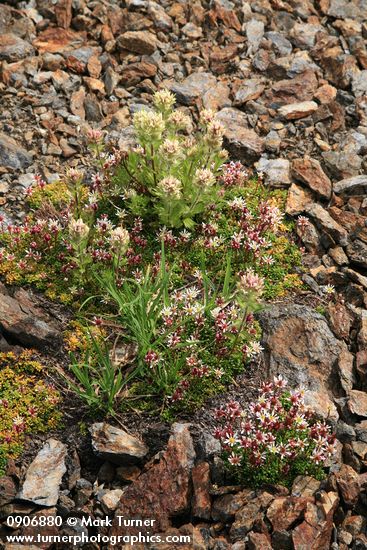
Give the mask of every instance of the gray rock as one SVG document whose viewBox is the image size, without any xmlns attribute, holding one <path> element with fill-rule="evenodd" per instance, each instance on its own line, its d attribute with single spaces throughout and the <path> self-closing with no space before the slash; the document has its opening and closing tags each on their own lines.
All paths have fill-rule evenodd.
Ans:
<svg viewBox="0 0 367 550">
<path fill-rule="evenodd" d="M 358 73 L 359 74 L 353 75 L 352 82 L 352 88 L 353 92 L 356 97 L 360 97 L 366 95 L 367 93 L 367 70 L 363 70 Z"/>
<path fill-rule="evenodd" d="M 13 296 L 9 294 L 5 286 L 0 283 L 0 326 L 6 334 L 8 334 L 22 344 L 41 348 L 48 346 L 53 347 L 60 343 L 62 327 L 59 322 L 50 316 L 46 311 L 39 307 L 32 295 L 23 289 L 16 290 Z"/>
<path fill-rule="evenodd" d="M 148 9 L 148 13 L 153 20 L 156 28 L 160 30 L 167 31 L 171 29 L 173 24 L 172 19 L 166 12 L 166 10 L 164 7 L 153 1 L 149 1 L 147 5 Z"/>
<path fill-rule="evenodd" d="M 0 35 L 0 60 L 4 60 L 10 62 L 14 62 L 25 58 L 29 56 L 34 55 L 34 49 L 30 43 L 11 33 Z"/>
<path fill-rule="evenodd" d="M 246 35 L 248 43 L 248 51 L 247 49 L 248 54 L 252 53 L 252 54 L 256 53 L 259 48 L 260 43 L 264 35 L 264 22 L 254 19 L 252 19 L 246 23 L 245 28 Z"/>
<path fill-rule="evenodd" d="M 181 31 L 184 35 L 193 40 L 195 40 L 201 37 L 202 35 L 202 31 L 201 27 L 199 27 L 191 22 L 187 22 L 182 28 Z"/>
<path fill-rule="evenodd" d="M 367 193 L 367 175 L 360 175 L 349 178 L 346 178 L 335 183 L 334 184 L 333 189 L 336 194 L 344 194 L 342 193 L 351 194 L 355 193 L 358 194 Z"/>
<path fill-rule="evenodd" d="M 327 11 L 327 14 L 333 17 L 344 19 L 349 18 L 358 20 L 362 21 L 367 19 L 367 3 L 363 0 L 331 0 L 330 5 Z"/>
<path fill-rule="evenodd" d="M 12 169 L 19 170 L 27 168 L 32 162 L 32 155 L 29 153 L 12 138 L 3 133 L 0 133 L 0 166 L 4 166 Z"/>
<path fill-rule="evenodd" d="M 138 54 L 143 54 L 149 55 L 153 54 L 157 47 L 158 43 L 156 35 L 149 31 L 128 31 L 119 36 L 117 42 L 119 47 Z"/>
<path fill-rule="evenodd" d="M 110 425 L 106 423 L 96 423 L 91 426 L 90 431 L 92 438 L 92 446 L 94 451 L 98 457 L 119 465 L 129 464 L 138 462 L 146 456 L 149 450 L 147 446 L 139 439 L 129 434 L 123 430 Z"/>
<path fill-rule="evenodd" d="M 186 105 L 193 105 L 204 94 L 217 84 L 217 79 L 210 73 L 193 73 L 180 83 L 175 83 L 169 86 L 172 92 L 176 94 L 177 100 L 180 103 Z"/>
<path fill-rule="evenodd" d="M 344 343 L 336 339 L 329 327 L 325 318 L 308 307 L 299 305 L 283 305 L 273 305 L 259 314 L 259 319 L 263 332 L 262 340 L 265 350 L 265 356 L 267 373 L 270 377 L 281 374 L 287 379 L 291 387 L 303 386 L 306 390 L 306 402 L 322 417 L 330 416 L 337 419 L 338 415 L 332 399 L 332 378 L 341 353 L 346 347 Z"/>
<path fill-rule="evenodd" d="M 19 499 L 29 501 L 42 506 L 55 506 L 59 497 L 59 489 L 62 478 L 66 471 L 65 459 L 67 451 L 66 445 L 54 439 L 49 439 L 28 468 L 23 486 L 18 496 Z"/>
<path fill-rule="evenodd" d="M 342 246 L 346 246 L 349 241 L 348 236 L 348 232 L 330 216 L 330 215 L 321 205 L 314 203 L 310 203 L 305 208 L 305 212 L 311 216 L 315 221 L 316 225 L 329 236 L 331 240 L 338 244 Z"/>
<path fill-rule="evenodd" d="M 290 36 L 293 44 L 298 48 L 307 49 L 311 49 L 315 44 L 315 38 L 317 33 L 324 30 L 322 26 L 313 24 L 303 23 L 296 23 L 290 32 Z"/>
<path fill-rule="evenodd" d="M 292 53 L 292 45 L 290 41 L 283 35 L 278 32 L 270 32 L 265 33 L 265 37 L 272 42 L 273 48 L 278 55 L 282 56 L 286 56 Z"/>
<path fill-rule="evenodd" d="M 367 244 L 360 240 L 356 239 L 351 244 L 347 246 L 346 251 L 348 257 L 351 262 L 363 268 L 367 268 Z"/>
<path fill-rule="evenodd" d="M 224 135 L 226 144 L 231 154 L 245 163 L 251 163 L 259 158 L 264 149 L 264 140 L 258 136 L 254 130 L 248 128 L 247 116 L 240 110 L 233 108 L 224 108 L 218 113 L 217 118 L 223 125 L 225 129 L 225 133 Z"/>
<path fill-rule="evenodd" d="M 258 172 L 263 172 L 265 176 L 265 182 L 270 185 L 276 187 L 285 187 L 289 186 L 291 182 L 290 177 L 290 162 L 286 159 L 279 158 L 277 159 L 269 159 L 262 157 L 255 165 Z"/>
<path fill-rule="evenodd" d="M 235 95 L 233 105 L 236 106 L 240 106 L 251 100 L 255 100 L 261 95 L 265 88 L 265 85 L 261 79 L 257 78 L 247 79 L 244 84 L 240 86 Z"/>
</svg>

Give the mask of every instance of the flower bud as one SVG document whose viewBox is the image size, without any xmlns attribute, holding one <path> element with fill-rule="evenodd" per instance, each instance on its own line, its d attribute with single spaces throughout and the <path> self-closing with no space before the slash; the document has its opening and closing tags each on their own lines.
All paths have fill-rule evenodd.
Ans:
<svg viewBox="0 0 367 550">
<path fill-rule="evenodd" d="M 90 229 L 84 222 L 80 217 L 78 220 L 72 219 L 70 223 L 69 224 L 69 233 L 72 241 L 76 242 L 74 243 L 79 243 L 83 241 L 88 236 Z"/>
<path fill-rule="evenodd" d="M 177 199 L 181 197 L 182 183 L 178 179 L 172 176 L 168 176 L 160 181 L 158 184 L 158 189 L 164 194 Z"/>
<path fill-rule="evenodd" d="M 134 127 L 137 133 L 139 138 L 143 141 L 155 141 L 161 139 L 163 133 L 165 129 L 165 124 L 161 113 L 157 113 L 150 111 L 142 110 L 135 113 L 133 120 Z"/>
<path fill-rule="evenodd" d="M 157 110 L 164 112 L 170 111 L 175 103 L 176 100 L 175 95 L 168 90 L 164 89 L 156 92 L 153 96 L 153 103 Z"/>
<path fill-rule="evenodd" d="M 110 243 L 112 248 L 116 250 L 121 251 L 127 248 L 130 241 L 130 239 L 129 232 L 124 228 L 120 226 L 111 231 L 110 238 Z"/>
</svg>

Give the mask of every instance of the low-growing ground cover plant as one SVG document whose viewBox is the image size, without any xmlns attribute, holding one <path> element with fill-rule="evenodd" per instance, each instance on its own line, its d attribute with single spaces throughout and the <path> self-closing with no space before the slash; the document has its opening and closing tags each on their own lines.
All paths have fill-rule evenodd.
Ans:
<svg viewBox="0 0 367 550">
<path fill-rule="evenodd" d="M 324 476 L 324 463 L 335 454 L 335 436 L 327 424 L 318 420 L 315 413 L 306 408 L 303 397 L 304 391 L 287 389 L 287 382 L 280 376 L 271 381 L 263 383 L 260 389 L 258 401 L 252 403 L 244 410 L 238 402 L 230 402 L 215 414 L 222 425 L 216 429 L 215 435 L 221 442 L 224 459 L 231 474 L 239 481 L 257 487 L 267 483 L 280 484 L 290 486 L 297 475 L 310 475 L 321 480 Z"/>
<path fill-rule="evenodd" d="M 101 131 L 92 130 L 88 139 L 93 161 L 87 175 L 72 168 L 63 181 L 48 185 L 39 176 L 28 197 L 30 212 L 22 225 L 15 226 L 0 219 L 0 273 L 8 283 L 31 284 L 44 291 L 48 297 L 79 307 L 87 318 L 96 317 L 102 330 L 99 335 L 90 337 L 88 325 L 85 330 L 86 351 L 73 342 L 72 372 L 76 378 L 73 389 L 93 408 L 112 412 L 123 395 L 142 395 L 148 382 L 151 395 L 174 407 L 197 403 L 209 394 L 222 389 L 261 349 L 258 343 L 259 329 L 253 315 L 258 308 L 260 297 L 269 298 L 301 283 L 292 270 L 299 261 L 299 252 L 287 237 L 292 226 L 283 219 L 284 192 L 269 190 L 258 177 L 251 177 L 240 162 L 227 162 L 227 152 L 222 149 L 223 129 L 212 111 L 202 110 L 196 131 L 186 111 L 172 109 L 176 98 L 165 89 L 153 95 L 153 108 L 136 112 L 133 118 L 137 144 L 123 151 L 108 143 Z M 110 359 L 117 343 L 136 349 L 125 366 Z"/>
<path fill-rule="evenodd" d="M 45 432 L 58 426 L 61 416 L 57 406 L 60 401 L 60 395 L 53 387 L 42 380 L 43 365 L 33 356 L 31 351 L 26 351 L 18 356 L 12 353 L 0 353 L 0 476 L 3 472 L 8 458 L 16 458 L 22 451 L 25 435 L 32 433 Z"/>
</svg>

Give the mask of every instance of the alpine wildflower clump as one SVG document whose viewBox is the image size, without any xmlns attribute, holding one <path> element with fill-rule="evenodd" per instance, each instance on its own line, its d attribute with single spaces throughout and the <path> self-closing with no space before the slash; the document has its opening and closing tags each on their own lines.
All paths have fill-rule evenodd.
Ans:
<svg viewBox="0 0 367 550">
<path fill-rule="evenodd" d="M 335 454 L 335 436 L 327 424 L 318 420 L 313 412 L 305 407 L 303 390 L 287 390 L 287 382 L 279 375 L 273 381 L 262 383 L 257 401 L 253 402 L 244 410 L 238 402 L 230 402 L 216 412 L 216 416 L 222 425 L 215 430 L 215 435 L 221 442 L 224 459 L 232 475 L 239 480 L 256 487 L 266 483 L 279 483 L 289 486 L 297 475 L 310 475 L 322 480 L 324 476 L 324 464 Z"/>
</svg>

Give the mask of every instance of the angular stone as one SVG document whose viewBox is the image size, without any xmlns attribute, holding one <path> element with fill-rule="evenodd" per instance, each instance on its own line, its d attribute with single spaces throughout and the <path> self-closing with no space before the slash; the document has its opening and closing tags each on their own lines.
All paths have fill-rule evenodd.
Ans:
<svg viewBox="0 0 367 550">
<path fill-rule="evenodd" d="M 13 500 L 15 496 L 17 491 L 16 486 L 13 479 L 9 476 L 0 476 L 0 506 L 1 508 L 5 505 L 9 503 Z"/>
<path fill-rule="evenodd" d="M 291 492 L 292 496 L 297 497 L 313 497 L 318 490 L 320 486 L 320 482 L 313 477 L 304 475 L 301 475 L 296 477 L 293 483 Z"/>
<path fill-rule="evenodd" d="M 367 6 L 363 0 L 330 0 L 328 9 L 327 10 L 327 14 L 333 17 L 342 19 L 349 18 L 359 20 L 367 20 Z"/>
<path fill-rule="evenodd" d="M 363 70 L 358 73 L 354 75 L 353 74 L 352 83 L 352 89 L 355 96 L 358 97 L 365 96 L 367 93 L 367 70 Z"/>
<path fill-rule="evenodd" d="M 32 155 L 29 153 L 12 138 L 5 134 L 0 132 L 0 165 L 9 168 L 17 170 L 24 169 L 28 167 L 32 162 Z"/>
<path fill-rule="evenodd" d="M 129 434 L 123 430 L 105 423 L 96 423 L 91 426 L 90 431 L 92 438 L 92 447 L 97 456 L 118 465 L 123 465 L 130 463 L 138 462 L 146 456 L 149 450 L 147 446 L 139 439 Z"/>
<path fill-rule="evenodd" d="M 176 95 L 178 102 L 184 105 L 193 105 L 208 91 L 217 84 L 217 79 L 210 73 L 193 73 L 180 83 L 175 83 L 169 86 L 170 90 Z"/>
<path fill-rule="evenodd" d="M 324 84 L 318 88 L 314 95 L 314 98 L 318 100 L 321 104 L 328 104 L 335 100 L 337 92 L 337 90 L 335 87 L 328 84 Z"/>
<path fill-rule="evenodd" d="M 57 26 L 65 29 L 69 28 L 71 23 L 72 17 L 72 0 L 59 0 L 55 7 L 55 14 L 56 18 Z"/>
<path fill-rule="evenodd" d="M 346 246 L 348 243 L 348 232 L 332 218 L 328 212 L 320 205 L 315 203 L 311 203 L 305 208 L 305 212 L 311 216 L 315 221 L 316 225 L 320 227 L 332 240 L 335 244 L 339 244 L 342 246 Z"/>
<path fill-rule="evenodd" d="M 38 34 L 37 38 L 33 42 L 33 46 L 37 49 L 40 54 L 47 53 L 45 52 L 59 54 L 63 52 L 68 51 L 81 45 L 83 41 L 81 35 L 69 29 L 65 29 L 52 27 L 45 28 L 45 30 Z"/>
<path fill-rule="evenodd" d="M 315 45 L 316 35 L 324 30 L 320 24 L 302 23 L 297 23 L 291 28 L 290 35 L 292 42 L 296 47 L 304 49 L 311 49 Z"/>
<path fill-rule="evenodd" d="M 272 93 L 271 98 L 271 102 L 293 104 L 297 102 L 311 101 L 317 89 L 318 83 L 315 72 L 311 70 L 307 70 L 296 76 L 292 79 L 287 79 L 278 81 L 273 84 L 271 89 Z"/>
<path fill-rule="evenodd" d="M 141 62 L 129 64 L 123 71 L 119 79 L 122 85 L 129 87 L 138 84 L 142 79 L 146 78 L 150 78 L 155 76 L 157 72 L 157 67 L 155 64 L 145 61 L 141 61 Z"/>
<path fill-rule="evenodd" d="M 308 391 L 305 393 L 304 400 L 306 407 L 313 411 L 318 417 L 326 421 L 331 421 L 336 422 L 339 418 L 339 414 L 337 409 L 332 399 L 331 391 L 328 396 L 323 388 L 318 391 L 314 390 L 312 391 Z"/>
<path fill-rule="evenodd" d="M 259 313 L 259 319 L 263 332 L 262 342 L 265 349 L 267 376 L 283 375 L 288 381 L 291 387 L 303 386 L 307 389 L 306 396 L 312 393 L 318 393 L 324 409 L 336 412 L 331 397 L 330 379 L 335 368 L 340 354 L 345 348 L 345 344 L 337 340 L 329 328 L 325 318 L 308 307 L 299 305 L 273 305 L 266 310 Z M 317 407 L 315 412 L 320 413 Z"/>
<path fill-rule="evenodd" d="M 155 519 L 154 525 L 148 528 L 150 532 L 165 532 L 170 525 L 171 518 L 187 513 L 190 507 L 191 497 L 191 471 L 194 463 L 195 453 L 192 439 L 187 424 L 174 424 L 172 433 L 166 450 L 162 455 L 158 463 L 154 464 L 134 482 L 126 488 L 120 500 L 116 515 L 123 515 L 127 518 L 137 517 Z M 119 527 L 117 520 L 110 532 L 111 535 L 125 535 L 123 527 Z M 134 530 L 131 526 L 128 530 L 129 535 L 134 534 Z M 141 531 L 141 527 L 136 530 Z"/>
<path fill-rule="evenodd" d="M 280 531 L 289 529 L 304 513 L 308 503 L 314 503 L 314 497 L 298 497 L 291 496 L 287 497 L 274 498 L 267 511 L 267 517 L 271 523 L 274 531 Z"/>
<path fill-rule="evenodd" d="M 367 175 L 360 175 L 349 178 L 346 178 L 335 183 L 334 184 L 333 189 L 336 194 L 344 194 L 342 193 L 351 194 L 355 193 L 358 194 L 362 194 L 367 192 Z"/>
<path fill-rule="evenodd" d="M 255 165 L 258 172 L 261 172 L 265 174 L 265 179 L 266 183 L 272 186 L 277 187 L 287 187 L 290 183 L 290 162 L 286 159 L 281 158 L 275 159 L 269 159 L 262 157 Z"/>
<path fill-rule="evenodd" d="M 114 512 L 118 506 L 121 497 L 124 491 L 120 489 L 114 489 L 103 494 L 99 500 L 101 504 L 103 510 L 106 514 L 110 514 Z"/>
<path fill-rule="evenodd" d="M 50 438 L 39 452 L 27 471 L 26 477 L 21 490 L 18 496 L 19 499 L 29 501 L 41 506 L 55 506 L 59 497 L 59 490 L 62 478 L 66 471 L 65 459 L 67 452 L 66 446 L 61 442 Z"/>
<path fill-rule="evenodd" d="M 250 501 L 256 494 L 250 489 L 246 489 L 238 493 L 232 494 L 228 494 L 222 495 L 215 499 L 212 506 L 212 518 L 214 521 L 227 522 L 233 522 L 236 513 L 240 509 Z"/>
<path fill-rule="evenodd" d="M 350 390 L 348 393 L 348 408 L 352 414 L 362 417 L 367 418 L 367 393 L 363 391 L 355 390 Z"/>
<path fill-rule="evenodd" d="M 356 238 L 351 244 L 347 246 L 346 251 L 348 257 L 351 262 L 363 268 L 367 268 L 367 244 L 360 240 Z"/>
<path fill-rule="evenodd" d="M 351 391 L 356 382 L 356 378 L 354 372 L 354 358 L 353 354 L 348 351 L 348 349 L 343 349 L 338 359 L 338 372 L 341 386 L 345 392 Z"/>
<path fill-rule="evenodd" d="M 265 88 L 265 86 L 261 79 L 248 79 L 244 84 L 239 87 L 235 94 L 233 104 L 235 106 L 240 106 L 251 100 L 255 100 L 259 98 L 263 92 Z"/>
<path fill-rule="evenodd" d="M 352 324 L 353 318 L 348 309 L 343 303 L 339 302 L 329 302 L 327 309 L 331 328 L 338 338 L 348 339 Z"/>
<path fill-rule="evenodd" d="M 286 213 L 291 216 L 295 216 L 301 214 L 313 201 L 311 192 L 302 188 L 296 184 L 292 184 L 288 190 L 286 206 Z"/>
<path fill-rule="evenodd" d="M 245 114 L 238 109 L 230 108 L 225 108 L 218 112 L 217 118 L 223 125 L 225 129 L 225 141 L 230 152 L 235 157 L 246 163 L 250 163 L 259 158 L 264 149 L 264 142 L 263 138 L 259 137 L 255 131 L 248 128 L 247 118 Z"/>
<path fill-rule="evenodd" d="M 357 472 L 350 466 L 343 463 L 339 471 L 335 473 L 336 482 L 339 490 L 344 502 L 347 507 L 352 507 L 358 502 L 360 491 L 360 487 L 359 476 Z"/>
<path fill-rule="evenodd" d="M 308 504 L 304 515 L 304 521 L 295 527 L 292 532 L 292 540 L 294 550 L 330 550 L 331 537 L 334 523 L 333 522 L 334 513 L 338 506 L 339 500 L 338 493 L 330 492 L 328 493 L 323 493 L 316 505 L 311 503 Z"/>
<path fill-rule="evenodd" d="M 149 31 L 127 31 L 119 37 L 117 42 L 119 47 L 138 54 L 149 55 L 153 54 L 157 48 L 157 36 Z"/>
<path fill-rule="evenodd" d="M 312 114 L 317 111 L 318 107 L 317 103 L 313 101 L 304 101 L 306 102 L 294 103 L 282 106 L 278 110 L 279 115 L 287 120 L 294 120 L 303 118 L 308 116 Z"/>
<path fill-rule="evenodd" d="M 252 499 L 235 514 L 235 520 L 230 529 L 230 538 L 232 542 L 235 542 L 241 540 L 253 529 L 255 522 L 261 518 L 262 520 L 263 513 L 275 497 L 265 491 L 258 496 Z"/>
<path fill-rule="evenodd" d="M 272 550 L 272 547 L 269 535 L 268 536 L 262 533 L 261 533 L 252 532 L 248 534 L 248 542 L 246 546 L 247 546 L 248 550 Z M 234 546 L 231 547 L 234 548 Z"/>
<path fill-rule="evenodd" d="M 248 49 L 247 54 L 252 53 L 256 53 L 259 48 L 260 43 L 264 35 L 264 23 L 261 21 L 256 19 L 252 19 L 246 23 L 245 27 L 246 37 L 247 37 Z"/>
<path fill-rule="evenodd" d="M 194 492 L 192 506 L 192 512 L 193 516 L 202 519 L 207 520 L 211 520 L 211 508 L 210 485 L 210 470 L 208 462 L 202 462 L 193 468 L 192 472 L 193 492 Z"/>
<path fill-rule="evenodd" d="M 292 163 L 292 174 L 295 179 L 306 185 L 321 197 L 328 200 L 330 199 L 332 190 L 332 185 L 330 180 L 322 169 L 319 162 L 313 158 L 305 158 L 301 159 L 295 159 Z"/>
<path fill-rule="evenodd" d="M 0 283 L 0 326 L 6 334 L 23 344 L 41 348 L 47 346 L 52 347 L 60 343 L 61 335 L 61 324 L 38 306 L 32 295 L 23 289 L 17 290 L 12 298 L 9 294 L 5 286 Z"/>
<path fill-rule="evenodd" d="M 10 62 L 18 61 L 34 54 L 34 50 L 31 44 L 30 44 L 15 34 L 10 33 L 8 34 L 0 34 L 0 61 L 3 60 Z"/>
</svg>

